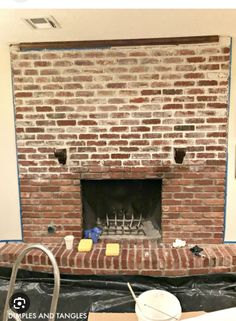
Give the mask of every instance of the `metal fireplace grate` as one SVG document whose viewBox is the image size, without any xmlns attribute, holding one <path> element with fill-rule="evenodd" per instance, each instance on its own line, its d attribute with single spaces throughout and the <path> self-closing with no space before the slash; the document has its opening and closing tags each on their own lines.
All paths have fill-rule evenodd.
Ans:
<svg viewBox="0 0 236 321">
<path fill-rule="evenodd" d="M 142 213 L 138 214 L 129 214 L 124 210 L 118 209 L 120 210 L 114 209 L 111 213 L 107 213 L 105 218 L 105 222 L 102 223 L 103 234 L 110 235 L 146 235 L 146 234 L 143 228 L 143 217 Z M 98 220 L 98 225 L 101 226 L 101 221 L 99 217 Z"/>
</svg>

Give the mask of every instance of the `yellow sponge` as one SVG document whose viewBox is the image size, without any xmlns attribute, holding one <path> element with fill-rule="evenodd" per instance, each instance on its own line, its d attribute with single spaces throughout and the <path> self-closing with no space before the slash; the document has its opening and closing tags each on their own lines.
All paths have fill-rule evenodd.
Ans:
<svg viewBox="0 0 236 321">
<path fill-rule="evenodd" d="M 106 244 L 106 248 L 105 255 L 108 256 L 118 256 L 120 251 L 120 245 L 117 243 L 108 243 Z"/>
<path fill-rule="evenodd" d="M 93 244 L 93 243 L 92 239 L 81 239 L 78 245 L 78 251 L 81 252 L 87 252 L 91 251 Z"/>
</svg>

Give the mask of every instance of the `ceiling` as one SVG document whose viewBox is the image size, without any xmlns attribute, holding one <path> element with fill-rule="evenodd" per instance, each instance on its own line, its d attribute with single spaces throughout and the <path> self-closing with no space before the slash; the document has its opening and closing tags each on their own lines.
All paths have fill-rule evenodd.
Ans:
<svg viewBox="0 0 236 321">
<path fill-rule="evenodd" d="M 216 35 L 224 35 L 236 37 L 236 9 L 0 9 L 0 44 L 7 44 L 23 42 L 65 41 L 95 40 L 116 39 L 145 38 L 176 37 L 187 36 Z M 34 30 L 24 22 L 23 18 L 47 17 L 53 15 L 62 27 L 61 29 L 49 30 Z"/>
</svg>

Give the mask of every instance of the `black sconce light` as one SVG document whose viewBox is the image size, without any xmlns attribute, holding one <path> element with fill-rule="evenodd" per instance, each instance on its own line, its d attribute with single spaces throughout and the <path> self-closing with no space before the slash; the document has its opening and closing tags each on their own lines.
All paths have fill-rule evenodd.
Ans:
<svg viewBox="0 0 236 321">
<path fill-rule="evenodd" d="M 55 150 L 54 155 L 58 160 L 59 163 L 65 165 L 66 163 L 67 157 L 67 153 L 66 149 L 62 149 L 58 150 Z"/>
<path fill-rule="evenodd" d="M 178 164 L 182 164 L 185 156 L 186 154 L 186 148 L 174 148 L 174 158 L 176 163 Z"/>
</svg>

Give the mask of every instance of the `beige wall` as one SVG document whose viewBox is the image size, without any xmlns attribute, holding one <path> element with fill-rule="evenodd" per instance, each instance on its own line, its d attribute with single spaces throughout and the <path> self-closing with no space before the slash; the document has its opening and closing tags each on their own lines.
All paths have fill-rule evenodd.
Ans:
<svg viewBox="0 0 236 321">
<path fill-rule="evenodd" d="M 229 118 L 229 123 L 228 158 L 228 164 L 227 187 L 227 198 L 226 219 L 225 238 L 225 242 L 236 242 L 236 160 L 235 162 L 236 156 L 236 38 L 233 38 L 232 43 L 232 55 L 231 78 L 231 88 Z"/>
<path fill-rule="evenodd" d="M 12 98 L 11 77 L 11 73 L 9 53 L 9 47 L 7 46 L 0 46 L 0 240 L 21 240 L 20 208 L 19 205 L 19 198 L 18 185 L 15 141 L 14 122 L 13 103 Z"/>
</svg>

